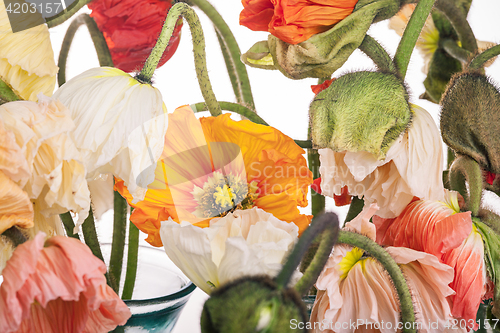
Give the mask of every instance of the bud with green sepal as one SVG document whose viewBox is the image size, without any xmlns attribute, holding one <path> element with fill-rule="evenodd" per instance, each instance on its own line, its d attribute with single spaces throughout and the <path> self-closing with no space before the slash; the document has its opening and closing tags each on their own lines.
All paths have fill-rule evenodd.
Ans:
<svg viewBox="0 0 500 333">
<path fill-rule="evenodd" d="M 408 127 L 412 118 L 412 112 L 408 101 L 409 97 L 404 84 L 396 75 L 378 72 L 356 72 L 344 75 L 334 81 L 329 87 L 318 94 L 310 105 L 310 124 L 312 131 L 312 140 L 314 145 L 319 148 L 329 148 L 335 151 L 349 151 L 353 152 L 364 151 L 372 153 L 379 159 L 384 159 L 389 148 Z"/>
</svg>

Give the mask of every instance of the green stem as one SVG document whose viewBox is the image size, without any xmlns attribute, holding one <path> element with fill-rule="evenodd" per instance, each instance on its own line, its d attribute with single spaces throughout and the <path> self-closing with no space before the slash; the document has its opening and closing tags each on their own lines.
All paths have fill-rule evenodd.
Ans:
<svg viewBox="0 0 500 333">
<path fill-rule="evenodd" d="M 309 168 L 312 173 L 313 180 L 322 176 L 319 171 L 320 165 L 320 157 L 317 149 L 307 149 L 307 155 Z M 311 190 L 311 206 L 312 212 L 310 213 L 314 216 L 316 216 L 320 213 L 325 210 L 325 197 L 317 192 Z M 308 132 L 308 139 L 311 139 L 311 130 L 309 127 Z"/>
<path fill-rule="evenodd" d="M 366 252 L 381 263 L 391 278 L 399 298 L 401 314 L 403 325 L 403 332 L 409 333 L 412 332 L 416 332 L 415 315 L 411 295 L 408 286 L 401 270 L 398 265 L 390 255 L 382 247 L 372 240 L 367 237 L 360 234 L 341 230 L 338 237 L 338 243 L 341 243 L 354 246 Z"/>
<path fill-rule="evenodd" d="M 56 16 L 49 18 L 46 22 L 49 28 L 50 28 L 54 27 L 63 23 L 70 18 L 82 8 L 86 5 L 92 1 L 93 0 L 78 0 L 73 3 L 67 8 Z"/>
<path fill-rule="evenodd" d="M 187 21 L 191 31 L 196 72 L 201 91 L 205 101 L 212 116 L 217 116 L 221 114 L 221 110 L 213 91 L 208 75 L 206 63 L 205 42 L 202 28 L 197 15 L 191 7 L 184 3 L 176 3 L 169 11 L 158 40 L 140 73 L 136 77 L 137 80 L 146 83 L 151 84 L 151 79 L 162 55 L 167 46 L 176 25 L 177 21 L 180 16 L 184 17 Z"/>
<path fill-rule="evenodd" d="M 451 189 L 459 192 L 464 198 L 466 202 L 465 209 L 470 211 L 473 217 L 479 216 L 478 215 L 481 203 L 483 184 L 482 171 L 478 163 L 474 160 L 467 156 L 463 155 L 455 159 L 455 160 L 451 166 L 449 175 L 450 179 L 450 185 Z M 469 194 L 467 194 L 467 190 L 465 182 L 467 182 L 469 186 Z"/>
<path fill-rule="evenodd" d="M 448 18 L 456 32 L 461 42 L 461 47 L 476 55 L 478 48 L 476 39 L 472 30 L 467 20 L 466 16 L 457 6 L 455 2 L 457 0 L 436 0 L 435 7 L 440 11 Z"/>
<path fill-rule="evenodd" d="M 82 229 L 85 242 L 85 244 L 89 247 L 93 254 L 95 256 L 99 259 L 104 262 L 104 259 L 101 250 L 96 230 L 95 225 L 92 209 L 90 209 L 89 214 L 82 225 Z M 106 277 L 107 283 L 114 291 L 116 287 L 113 280 L 111 280 L 108 273 L 106 272 Z"/>
<path fill-rule="evenodd" d="M 469 66 L 470 69 L 477 69 L 482 68 L 487 61 L 494 57 L 499 55 L 500 53 L 500 45 L 496 45 L 492 47 L 491 47 L 475 57 L 470 63 Z"/>
<path fill-rule="evenodd" d="M 122 295 L 122 299 L 132 299 L 132 297 L 136 279 L 137 265 L 138 260 L 139 238 L 139 230 L 134 224 L 130 222 L 129 225 L 128 251 L 127 267 L 124 287 Z"/>
<path fill-rule="evenodd" d="M 354 219 L 363 210 L 364 204 L 364 200 L 357 197 L 358 196 L 353 196 L 352 199 L 344 224 Z"/>
<path fill-rule="evenodd" d="M 313 148 L 311 140 L 294 140 L 295 143 L 299 146 L 304 149 L 309 149 Z"/>
<path fill-rule="evenodd" d="M 316 280 L 327 260 L 332 248 L 335 243 L 339 227 L 338 216 L 334 213 L 326 213 L 313 218 L 312 222 L 308 228 L 304 231 L 282 269 L 275 279 L 278 288 L 286 288 L 297 267 L 308 249 L 315 238 L 328 228 L 330 231 L 324 234 L 325 236 L 321 238 L 321 243 L 326 243 L 330 246 L 329 250 L 324 249 L 325 244 L 318 247 L 322 249 L 320 254 L 319 249 L 307 270 L 303 277 L 304 281 L 298 284 L 300 288 L 300 293 L 305 293 Z M 324 258 L 326 251 L 329 254 Z M 311 267 L 313 262 L 316 263 Z M 316 255 L 319 258 L 316 260 Z"/>
<path fill-rule="evenodd" d="M 12 226 L 12 227 L 4 231 L 1 235 L 7 237 L 13 244 L 15 248 L 28 240 L 18 227 L 14 226 Z"/>
<path fill-rule="evenodd" d="M 250 109 L 240 104 L 229 102 L 225 102 L 219 101 L 217 102 L 222 110 L 230 111 L 236 113 L 245 117 L 254 123 L 269 126 L 267 122 Z M 203 102 L 190 105 L 194 112 L 208 111 L 208 106 Z"/>
<path fill-rule="evenodd" d="M 359 49 L 363 52 L 370 58 L 374 61 L 375 64 L 380 70 L 388 72 L 397 72 L 393 61 L 387 52 L 375 39 L 368 35 L 366 35 L 363 41 L 359 47 Z"/>
<path fill-rule="evenodd" d="M 228 52 L 230 62 L 235 71 L 233 71 L 233 75 L 235 76 L 237 84 L 237 89 L 234 89 L 236 97 L 240 93 L 241 95 L 243 103 L 251 110 L 255 110 L 255 107 L 250 84 L 246 67 L 240 60 L 241 52 L 237 42 L 231 30 L 217 10 L 206 0 L 191 0 L 189 1 L 202 10 L 212 22 L 214 25 L 218 36 L 220 36 L 224 45 Z M 228 66 L 228 71 L 231 77 L 231 71 Z"/>
<path fill-rule="evenodd" d="M 470 60 L 471 56 L 470 52 L 458 46 L 456 41 L 452 39 L 445 39 L 442 43 L 442 45 L 444 49 L 449 55 L 458 60 L 464 63 L 466 63 Z"/>
<path fill-rule="evenodd" d="M 78 233 L 74 234 L 74 229 L 75 225 L 72 217 L 69 211 L 65 213 L 59 215 L 66 231 L 68 237 L 76 238 L 76 239 L 80 240 Z"/>
<path fill-rule="evenodd" d="M 61 87 L 66 81 L 66 74 L 67 60 L 71 45 L 75 35 L 80 26 L 84 24 L 86 25 L 91 36 L 98 58 L 101 67 L 104 66 L 113 67 L 113 63 L 111 57 L 107 44 L 95 21 L 87 14 L 80 15 L 72 21 L 66 32 L 61 48 L 58 61 L 59 70 L 58 77 L 58 83 Z"/>
<path fill-rule="evenodd" d="M 121 278 L 126 232 L 126 228 L 128 223 L 127 214 L 127 201 L 116 191 L 114 191 L 114 218 L 112 244 L 109 267 L 109 271 L 110 279 L 115 282 L 114 284 L 116 288 L 119 288 Z M 113 290 L 118 293 L 118 289 Z"/>
<path fill-rule="evenodd" d="M 321 236 L 321 240 L 314 257 L 305 271 L 301 279 L 296 284 L 294 288 L 300 295 L 304 295 L 313 286 L 324 267 L 328 259 L 337 240 L 339 232 L 339 221 L 337 215 L 332 213 L 329 213 L 321 215 L 321 219 L 325 220 L 325 228 Z"/>
<path fill-rule="evenodd" d="M 415 47 L 418 38 L 428 16 L 434 4 L 435 0 L 420 0 L 410 18 L 397 49 L 394 60 L 403 80 L 406 74 L 411 55 Z"/>
<path fill-rule="evenodd" d="M 219 31 L 215 28 L 216 35 L 220 46 L 221 50 L 225 63 L 228 74 L 236 99 L 237 103 L 242 104 L 243 102 L 241 89 L 236 71 L 234 65 L 233 59 L 232 59 L 226 44 L 222 36 Z"/>
<path fill-rule="evenodd" d="M 9 85 L 2 80 L 0 80 L 0 101 L 4 103 L 7 102 L 16 101 L 21 99 L 17 96 Z"/>
</svg>

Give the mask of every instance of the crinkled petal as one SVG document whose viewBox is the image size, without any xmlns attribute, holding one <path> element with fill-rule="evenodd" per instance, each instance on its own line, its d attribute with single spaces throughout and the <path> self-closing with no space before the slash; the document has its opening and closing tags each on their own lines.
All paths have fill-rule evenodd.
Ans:
<svg viewBox="0 0 500 333">
<path fill-rule="evenodd" d="M 0 171 L 0 234 L 11 227 L 16 225 L 23 228 L 29 228 L 33 226 L 33 219 L 34 215 L 33 210 L 33 206 L 27 193 Z"/>
</svg>

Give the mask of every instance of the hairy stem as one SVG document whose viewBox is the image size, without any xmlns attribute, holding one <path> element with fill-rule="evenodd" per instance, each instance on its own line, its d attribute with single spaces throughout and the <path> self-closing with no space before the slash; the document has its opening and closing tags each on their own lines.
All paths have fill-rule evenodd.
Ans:
<svg viewBox="0 0 500 333">
<path fill-rule="evenodd" d="M 49 28 L 50 28 L 54 27 L 63 23 L 70 18 L 79 11 L 79 10 L 92 1 L 93 0 L 78 0 L 73 3 L 67 8 L 56 16 L 49 18 L 48 18 L 46 22 Z"/>
<path fill-rule="evenodd" d="M 451 189 L 459 192 L 464 198 L 466 202 L 465 209 L 471 211 L 472 216 L 474 217 L 478 216 L 481 202 L 483 183 L 482 172 L 480 166 L 476 161 L 465 155 L 458 156 L 450 167 L 449 177 Z M 469 193 L 467 193 L 466 182 L 469 184 Z"/>
<path fill-rule="evenodd" d="M 122 299 L 131 299 L 132 297 L 136 279 L 138 257 L 139 241 L 139 229 L 130 221 L 129 226 L 128 252 L 127 267 L 124 287 L 122 295 Z"/>
<path fill-rule="evenodd" d="M 243 105 L 235 103 L 218 101 L 217 102 L 222 110 L 230 111 L 236 113 L 245 117 L 249 120 L 255 123 L 263 125 L 269 126 L 268 123 L 255 113 L 255 112 Z M 206 103 L 203 102 L 190 105 L 194 112 L 208 111 L 208 107 L 207 107 Z"/>
<path fill-rule="evenodd" d="M 454 0 L 436 0 L 435 7 L 445 15 L 449 19 L 459 38 L 461 42 L 462 47 L 473 54 L 476 54 L 478 49 L 476 39 L 468 22 L 466 16 L 457 6 Z"/>
<path fill-rule="evenodd" d="M 442 42 L 442 45 L 444 49 L 449 55 L 458 60 L 464 63 L 466 63 L 470 60 L 471 56 L 470 52 L 458 46 L 456 41 L 452 39 L 447 39 Z"/>
<path fill-rule="evenodd" d="M 65 213 L 59 215 L 66 231 L 68 237 L 76 238 L 76 239 L 80 240 L 78 233 L 74 234 L 74 229 L 75 225 L 72 217 L 69 211 Z"/>
<path fill-rule="evenodd" d="M 359 47 L 359 49 L 363 52 L 370 58 L 374 61 L 375 64 L 380 70 L 388 72 L 397 72 L 393 61 L 387 52 L 375 39 L 368 35 L 366 35 L 363 41 Z"/>
<path fill-rule="evenodd" d="M 111 251 L 109 269 L 110 279 L 116 282 L 115 287 L 119 288 L 121 276 L 125 243 L 126 229 L 128 223 L 127 214 L 127 210 L 128 206 L 126 200 L 116 191 L 114 191 L 114 216 L 113 231 Z M 114 291 L 118 294 L 118 288 Z"/>
<path fill-rule="evenodd" d="M 470 63 L 469 66 L 470 69 L 477 69 L 482 68 L 487 61 L 494 57 L 499 55 L 500 53 L 500 45 L 496 45 L 492 47 L 491 47 L 475 57 Z"/>
</svg>

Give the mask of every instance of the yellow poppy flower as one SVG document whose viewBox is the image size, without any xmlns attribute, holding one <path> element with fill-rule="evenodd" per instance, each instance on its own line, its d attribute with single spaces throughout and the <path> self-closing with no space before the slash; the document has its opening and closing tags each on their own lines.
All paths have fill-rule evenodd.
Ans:
<svg viewBox="0 0 500 333">
<path fill-rule="evenodd" d="M 134 204 L 131 196 L 121 180 L 117 179 L 115 187 L 135 209 L 130 219 L 141 230 L 148 233 L 147 241 L 154 246 L 162 246 L 159 231 L 162 222 L 170 217 L 176 222 L 187 221 L 197 226 L 208 227 L 212 218 L 224 216 L 238 209 L 260 208 L 272 214 L 280 220 L 295 223 L 301 233 L 308 225 L 312 216 L 301 215 L 297 206 L 307 206 L 307 191 L 312 182 L 312 175 L 303 156 L 304 150 L 296 145 L 293 140 L 272 127 L 255 124 L 247 120 L 237 121 L 232 120 L 229 114 L 197 120 L 189 106 L 184 106 L 169 115 L 169 123 L 162 157 L 156 166 L 155 181 L 149 185 L 144 200 Z"/>
<path fill-rule="evenodd" d="M 37 101 L 37 96 L 40 92 L 47 96 L 51 96 L 54 90 L 58 68 L 55 63 L 53 50 L 51 45 L 49 32 L 47 26 L 43 24 L 29 29 L 13 33 L 9 21 L 4 2 L 0 0 L 0 78 L 9 85 L 18 96 L 25 100 Z"/>
</svg>

